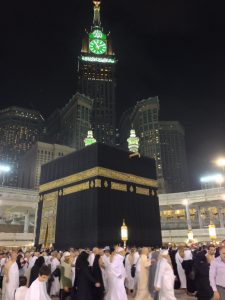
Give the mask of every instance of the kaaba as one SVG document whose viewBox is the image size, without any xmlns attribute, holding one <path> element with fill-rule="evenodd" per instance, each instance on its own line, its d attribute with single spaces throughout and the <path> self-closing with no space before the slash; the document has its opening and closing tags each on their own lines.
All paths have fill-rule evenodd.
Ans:
<svg viewBox="0 0 225 300">
<path fill-rule="evenodd" d="M 100 246 L 98 247 L 111 246 L 121 241 L 120 231 L 124 218 L 128 229 L 128 239 L 127 244 L 131 246 L 161 246 L 161 233 L 159 203 L 157 193 L 156 169 L 154 159 L 133 155 L 126 151 L 100 143 L 96 143 L 74 152 L 43 165 L 41 169 L 40 190 L 40 198 L 38 208 L 35 243 L 37 247 L 53 244 L 54 248 L 60 250 L 72 247 L 78 248 Z"/>
</svg>

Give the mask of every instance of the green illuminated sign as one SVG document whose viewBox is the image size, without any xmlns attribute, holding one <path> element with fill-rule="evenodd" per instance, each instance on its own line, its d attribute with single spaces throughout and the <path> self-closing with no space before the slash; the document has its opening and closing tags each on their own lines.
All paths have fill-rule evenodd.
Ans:
<svg viewBox="0 0 225 300">
<path fill-rule="evenodd" d="M 99 39 L 92 39 L 94 40 L 90 41 L 89 46 L 91 52 L 95 54 L 104 54 L 106 52 L 107 48 L 107 46 L 105 42 Z"/>
<path fill-rule="evenodd" d="M 96 57 L 90 56 L 81 56 L 81 60 L 89 62 L 107 63 L 113 64 L 114 62 L 115 64 L 115 59 L 109 58 Z"/>
<path fill-rule="evenodd" d="M 101 30 L 97 29 L 95 30 L 89 34 L 89 39 L 99 39 L 106 40 L 106 36 Z"/>
</svg>

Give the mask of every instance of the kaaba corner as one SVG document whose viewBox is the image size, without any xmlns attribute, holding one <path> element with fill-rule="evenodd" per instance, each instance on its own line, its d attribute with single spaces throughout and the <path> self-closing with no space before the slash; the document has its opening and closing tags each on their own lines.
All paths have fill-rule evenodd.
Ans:
<svg viewBox="0 0 225 300">
<path fill-rule="evenodd" d="M 120 229 L 124 218 L 128 229 L 128 246 L 161 246 L 161 231 L 159 205 L 157 193 L 157 185 L 155 161 L 146 157 L 132 156 L 129 152 L 103 144 L 96 143 L 74 152 L 43 165 L 41 170 L 40 193 L 36 229 L 36 246 L 53 244 L 55 249 L 65 249 L 69 247 L 92 247 L 97 246 L 102 247 L 121 242 Z"/>
</svg>

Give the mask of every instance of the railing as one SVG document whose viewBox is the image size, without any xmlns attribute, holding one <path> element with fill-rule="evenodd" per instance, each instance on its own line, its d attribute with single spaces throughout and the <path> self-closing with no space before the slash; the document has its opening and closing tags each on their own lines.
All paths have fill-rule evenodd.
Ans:
<svg viewBox="0 0 225 300">
<path fill-rule="evenodd" d="M 179 203 L 182 204 L 182 201 L 185 200 L 189 199 L 190 200 L 190 204 L 199 201 L 221 200 L 222 200 L 221 196 L 225 195 L 225 189 L 224 187 L 221 187 L 217 188 L 208 189 L 192 191 L 177 193 L 163 194 L 159 194 L 159 201 L 160 205 L 170 205 L 174 203 L 177 204 Z"/>
<path fill-rule="evenodd" d="M 180 229 L 176 230 L 162 230 L 162 238 L 163 242 L 176 242 L 174 243 L 186 242 L 187 240 L 187 229 L 183 230 L 178 230 Z M 199 242 L 210 242 L 209 232 L 207 228 L 203 228 L 205 229 L 193 229 L 193 231 L 194 239 Z M 216 228 L 217 238 L 217 239 L 222 240 L 224 240 L 225 238 L 225 229 L 223 228 Z"/>
<path fill-rule="evenodd" d="M 187 228 L 187 221 L 183 219 L 184 220 L 178 219 L 168 219 L 170 220 L 162 219 L 161 217 L 161 228 L 164 230 L 170 230 L 183 229 Z M 195 220 L 191 220 L 191 227 L 194 229 L 200 229 L 200 225 L 198 220 L 196 218 Z M 204 218 L 206 219 L 202 219 L 202 224 L 203 228 L 207 228 L 210 223 L 210 218 Z M 219 219 L 213 218 L 213 220 L 212 220 L 214 224 L 217 228 L 220 228 L 220 223 Z"/>
<path fill-rule="evenodd" d="M 9 246 L 20 246 L 18 247 L 25 246 L 30 246 L 33 244 L 34 238 L 34 234 L 32 233 L 0 233 L 0 246 L 4 247 Z"/>
</svg>

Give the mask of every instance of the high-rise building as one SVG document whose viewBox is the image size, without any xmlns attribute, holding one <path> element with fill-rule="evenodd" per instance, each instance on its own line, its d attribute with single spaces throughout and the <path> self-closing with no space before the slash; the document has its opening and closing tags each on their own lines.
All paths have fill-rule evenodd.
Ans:
<svg viewBox="0 0 225 300">
<path fill-rule="evenodd" d="M 89 33 L 87 33 L 82 42 L 81 54 L 78 59 L 78 82 L 79 92 L 88 96 L 93 100 L 93 107 L 91 117 L 91 122 L 94 135 L 98 142 L 100 142 L 115 145 L 115 132 L 116 128 L 115 105 L 115 88 L 116 84 L 115 79 L 115 71 L 116 59 L 113 51 L 109 33 L 105 33 L 101 25 L 100 14 L 100 7 L 101 1 L 97 0 L 93 1 L 94 5 L 94 13 L 93 24 Z"/>
<path fill-rule="evenodd" d="M 41 165 L 46 163 L 59 157 L 64 156 L 74 151 L 74 149 L 63 145 L 54 144 L 50 144 L 42 142 L 37 142 L 32 146 L 30 150 L 27 151 L 21 159 L 19 164 L 20 166 L 19 171 L 18 182 L 18 186 L 22 188 L 31 189 L 37 189 L 39 186 L 41 170 Z"/>
<path fill-rule="evenodd" d="M 76 93 L 67 104 L 61 111 L 61 123 L 60 138 L 61 144 L 66 145 L 73 148 L 77 150 L 84 148 L 84 140 L 87 135 L 88 130 L 91 128 L 90 119 L 93 101 L 89 97 Z"/>
<path fill-rule="evenodd" d="M 76 150 L 82 149 L 84 146 L 84 139 L 87 135 L 88 130 L 90 130 L 91 126 L 90 119 L 93 101 L 88 97 L 79 93 L 75 93 L 63 109 L 54 111 L 46 121 L 46 131 L 45 142 L 53 144 L 59 144 L 68 146 L 73 148 Z"/>
<path fill-rule="evenodd" d="M 44 139 L 47 143 L 54 144 L 61 144 L 61 110 L 59 109 L 57 109 L 47 118 L 46 123 L 46 133 Z"/>
<path fill-rule="evenodd" d="M 155 159 L 156 163 L 156 167 L 159 184 L 159 193 L 170 192 L 181 192 L 187 190 L 188 186 L 188 182 L 187 163 L 185 145 L 185 136 L 183 127 L 176 121 L 159 121 L 159 101 L 158 97 L 153 97 L 138 102 L 134 107 L 129 109 L 122 115 L 120 123 L 120 147 L 128 150 L 127 138 L 129 137 L 129 132 L 132 127 L 136 130 L 136 134 L 140 139 L 140 152 L 141 154 Z"/>
<path fill-rule="evenodd" d="M 130 129 L 133 127 L 135 129 L 137 137 L 139 137 L 140 141 L 140 146 L 139 150 L 142 155 L 149 157 L 154 158 L 156 162 L 156 167 L 159 184 L 159 192 L 165 192 L 164 188 L 163 169 L 162 164 L 160 143 L 159 130 L 159 101 L 158 97 L 152 97 L 138 102 L 134 107 L 126 111 L 123 115 L 120 122 L 120 144 L 123 149 L 128 149 L 127 140 L 129 136 Z"/>
<path fill-rule="evenodd" d="M 43 133 L 44 120 L 41 114 L 37 111 L 14 106 L 0 110 L 0 162 L 4 164 L 8 164 L 10 166 L 11 170 L 9 174 L 5 179 L 5 185 L 13 186 L 17 186 L 18 180 L 18 173 L 19 161 L 21 157 L 26 151 L 30 149 L 33 144 L 39 139 L 40 139 Z"/>
<path fill-rule="evenodd" d="M 159 129 L 161 150 L 161 154 L 163 170 L 163 174 L 165 179 L 167 183 L 167 192 L 180 192 L 188 190 L 188 179 L 187 162 L 185 146 L 185 134 L 184 129 L 178 121 L 159 121 Z"/>
</svg>

